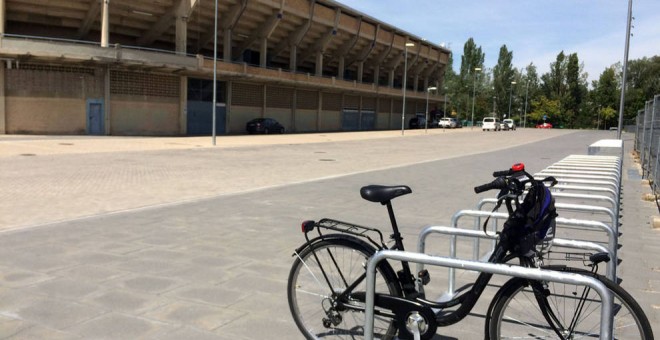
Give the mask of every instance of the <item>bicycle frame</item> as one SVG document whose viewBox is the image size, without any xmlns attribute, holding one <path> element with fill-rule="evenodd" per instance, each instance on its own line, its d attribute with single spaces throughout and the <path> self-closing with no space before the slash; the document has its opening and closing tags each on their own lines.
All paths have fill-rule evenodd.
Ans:
<svg viewBox="0 0 660 340">
<path fill-rule="evenodd" d="M 390 310 L 419 308 L 419 306 L 430 309 L 445 309 L 460 305 L 458 309 L 435 318 L 438 326 L 448 326 L 459 322 L 469 314 L 490 281 L 492 274 L 482 273 L 478 276 L 471 289 L 447 302 L 437 302 L 426 300 L 424 294 L 417 290 L 416 281 L 410 270 L 410 264 L 406 261 L 401 261 L 402 270 L 397 272 L 399 286 L 405 298 L 400 298 L 381 296 L 377 299 L 376 305 L 382 309 L 374 311 L 376 314 L 394 318 L 396 313 L 386 313 L 383 309 Z M 307 226 L 305 232 L 306 244 L 296 250 L 296 253 L 318 241 L 336 237 L 346 237 L 367 240 L 363 242 L 374 246 L 379 250 L 396 250 L 405 251 L 402 237 L 399 232 L 391 202 L 386 203 L 393 231 L 391 238 L 395 243 L 391 248 L 387 247 L 379 230 L 330 219 L 325 219 Z M 494 251 L 488 261 L 490 263 L 506 263 L 516 258 L 520 258 L 520 265 L 527 267 L 533 267 L 534 263 L 532 259 L 520 256 L 512 252 L 511 241 L 515 236 L 509 231 L 503 231 Z M 364 307 L 351 304 L 351 299 L 364 302 L 364 292 L 354 292 L 355 288 L 366 280 L 366 271 L 353 282 L 346 282 L 343 277 L 345 289 L 337 295 L 333 294 L 333 298 L 337 303 L 339 309 L 351 309 L 364 312 Z M 336 292 L 314 252 L 313 255 L 322 271 L 325 280 L 332 292 Z M 337 231 L 348 235 L 323 234 L 320 229 L 327 229 Z M 310 239 L 308 233 L 315 228 L 320 236 Z M 367 234 L 373 233 L 378 235 L 378 241 Z M 333 254 L 328 254 L 336 266 Z M 507 202 L 507 208 L 510 208 L 510 202 Z M 414 308 L 411 304 L 415 304 Z"/>
</svg>

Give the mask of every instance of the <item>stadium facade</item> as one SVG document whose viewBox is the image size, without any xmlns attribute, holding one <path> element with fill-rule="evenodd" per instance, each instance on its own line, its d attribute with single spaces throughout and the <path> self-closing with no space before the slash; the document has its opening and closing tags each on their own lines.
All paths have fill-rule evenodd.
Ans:
<svg viewBox="0 0 660 340">
<path fill-rule="evenodd" d="M 0 0 L 0 134 L 174 135 L 204 135 L 212 132 L 214 57 L 216 66 L 216 130 L 218 134 L 244 133 L 245 123 L 252 118 L 271 117 L 279 121 L 291 132 L 401 129 L 403 104 L 405 97 L 405 124 L 416 115 L 441 106 L 444 98 L 435 91 L 426 91 L 430 87 L 442 88 L 442 80 L 450 51 L 336 2 L 327 0 L 218 0 L 217 17 L 213 0 Z"/>
</svg>

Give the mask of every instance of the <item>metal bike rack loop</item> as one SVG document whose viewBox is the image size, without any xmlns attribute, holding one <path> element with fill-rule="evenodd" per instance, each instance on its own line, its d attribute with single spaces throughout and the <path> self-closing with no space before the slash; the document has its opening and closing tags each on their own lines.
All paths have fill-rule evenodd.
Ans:
<svg viewBox="0 0 660 340">
<path fill-rule="evenodd" d="M 600 213 L 608 215 L 610 217 L 611 225 L 614 230 L 618 230 L 618 215 L 611 209 L 605 207 L 599 206 L 588 205 L 578 204 L 572 204 L 568 203 L 556 202 L 554 207 L 558 210 L 562 210 L 578 212 L 585 212 Z M 486 198 L 481 200 L 477 206 L 477 209 L 480 210 L 486 204 L 497 204 L 497 198 Z M 554 195 L 552 196 L 561 197 L 561 195 Z"/>
<path fill-rule="evenodd" d="M 572 219 L 556 217 L 556 225 L 560 225 L 578 227 L 585 227 L 593 229 L 598 229 L 606 232 L 608 239 L 608 243 L 607 248 L 611 255 L 611 261 L 615 264 L 607 266 L 607 278 L 616 278 L 616 265 L 618 262 L 617 248 L 618 250 L 618 236 L 612 227 L 602 222 L 588 220 Z M 488 212 L 476 210 L 461 210 L 453 215 L 451 221 L 451 227 L 458 228 L 458 220 L 464 216 L 479 217 L 488 217 L 498 219 L 504 219 L 508 218 L 508 213 L 492 212 Z M 456 258 L 456 236 L 450 236 L 450 258 Z M 450 286 L 449 293 L 453 295 L 453 288 L 452 284 L 455 279 L 455 272 L 453 268 L 449 268 L 449 274 Z"/>
<path fill-rule="evenodd" d="M 440 234 L 488 239 L 495 241 L 499 238 L 499 235 L 492 233 L 485 233 L 481 230 L 477 230 L 461 229 L 453 227 L 439 226 L 428 226 L 422 230 L 418 239 L 418 244 L 417 251 L 422 254 L 426 253 L 426 238 L 432 234 Z M 551 242 L 553 246 L 567 248 L 591 250 L 598 252 L 603 252 L 608 253 L 612 259 L 614 254 L 610 250 L 602 245 L 592 242 L 563 239 L 554 237 Z M 451 275 L 449 279 L 447 295 L 453 298 L 455 286 L 455 275 Z M 608 268 L 616 265 L 612 260 L 607 263 L 608 272 L 614 272 L 614 268 Z M 423 270 L 423 264 L 417 263 L 417 273 Z M 417 289 L 421 292 L 424 291 L 423 285 L 419 284 Z M 614 277 L 607 277 L 614 282 Z M 478 261 L 478 256 L 472 259 Z M 454 271 L 450 269 L 452 273 Z"/>
<path fill-rule="evenodd" d="M 563 197 L 567 198 L 590 199 L 598 201 L 604 201 L 609 203 L 612 205 L 612 209 L 607 209 L 603 207 L 597 207 L 595 211 L 602 212 L 608 214 L 612 219 L 612 225 L 614 230 L 618 231 L 619 222 L 619 215 L 614 212 L 618 210 L 616 201 L 609 197 L 602 195 L 597 195 L 577 194 L 558 192 L 553 192 L 553 196 L 559 198 Z M 476 205 L 476 210 L 482 210 L 484 205 L 489 204 L 496 204 L 498 199 L 492 198 L 484 198 Z M 473 259 L 476 260 L 479 258 L 480 250 L 480 240 L 475 238 L 473 248 Z M 475 220 L 475 225 L 474 229 L 477 230 L 481 229 L 481 218 L 477 217 Z M 587 211 L 591 212 L 590 207 L 592 206 L 584 206 L 580 205 L 578 211 Z M 573 206 L 563 206 L 567 203 L 556 203 L 561 205 L 555 207 L 561 207 L 570 211 Z M 498 228 L 496 223 L 492 230 L 493 232 Z M 494 250 L 495 244 L 493 240 L 491 249 Z"/>
<path fill-rule="evenodd" d="M 611 293 L 604 284 L 595 278 L 573 273 L 566 273 L 534 268 L 528 268 L 499 264 L 484 263 L 472 261 L 454 259 L 403 251 L 382 250 L 375 253 L 369 260 L 367 265 L 365 318 L 364 333 L 365 339 L 373 340 L 374 322 L 375 290 L 375 276 L 377 264 L 381 261 L 387 259 L 454 268 L 458 268 L 496 274 L 523 278 L 533 280 L 556 282 L 587 286 L 595 290 L 600 296 L 602 303 L 600 318 L 600 339 L 607 340 L 612 339 L 612 324 L 613 298 Z"/>
</svg>

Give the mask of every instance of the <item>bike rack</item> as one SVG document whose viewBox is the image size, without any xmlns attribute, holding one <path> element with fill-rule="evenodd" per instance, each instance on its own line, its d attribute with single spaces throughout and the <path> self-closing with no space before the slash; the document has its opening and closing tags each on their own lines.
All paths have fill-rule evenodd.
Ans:
<svg viewBox="0 0 660 340">
<path fill-rule="evenodd" d="M 618 233 L 619 215 L 612 210 L 605 207 L 599 206 L 584 205 L 563 203 L 555 203 L 556 210 L 562 210 L 582 212 L 603 213 L 608 215 L 612 221 L 610 226 L 612 230 L 616 231 L 616 241 L 618 245 Z M 586 198 L 587 199 L 603 200 L 615 204 L 611 198 L 604 196 L 592 195 L 588 195 L 553 193 L 554 198 L 555 197 Z M 484 198 L 477 205 L 477 210 L 482 210 L 483 206 L 487 204 L 496 204 L 498 199 L 492 198 Z M 474 243 L 473 254 L 474 260 L 478 259 L 480 250 L 480 243 L 478 239 Z M 480 224 L 481 217 L 477 217 L 475 220 L 475 230 L 480 229 L 481 222 Z M 492 242 L 492 250 L 494 250 L 495 242 Z M 497 227 L 497 223 L 494 227 L 493 232 Z"/>
<path fill-rule="evenodd" d="M 616 265 L 618 261 L 617 251 L 618 247 L 618 235 L 610 226 L 602 222 L 588 220 L 570 219 L 558 217 L 556 220 L 556 226 L 560 225 L 578 227 L 584 227 L 606 231 L 608 238 L 608 242 L 607 249 L 611 256 L 610 263 L 608 263 L 606 277 L 616 279 Z M 464 216 L 479 217 L 489 217 L 495 219 L 508 219 L 508 213 L 492 212 L 488 212 L 477 210 L 462 210 L 452 215 L 451 227 L 458 229 L 458 220 Z M 449 283 L 448 294 L 453 295 L 455 282 L 455 272 L 453 268 L 449 268 Z M 450 236 L 450 258 L 456 258 L 456 235 Z M 424 242 L 427 235 L 421 235 L 417 245 Z M 424 236 L 424 240 L 420 238 Z M 479 258 L 478 255 L 474 258 Z"/>
<path fill-rule="evenodd" d="M 375 295 L 375 279 L 376 267 L 379 262 L 386 259 L 446 267 L 463 269 L 522 278 L 533 280 L 556 282 L 587 286 L 595 290 L 600 296 L 602 303 L 600 319 L 600 339 L 607 340 L 612 338 L 613 298 L 611 293 L 604 284 L 595 278 L 573 273 L 565 273 L 535 268 L 528 268 L 498 264 L 485 263 L 434 256 L 404 251 L 382 250 L 375 253 L 369 260 L 367 265 L 365 318 L 364 333 L 365 339 L 373 340 Z"/>
<path fill-rule="evenodd" d="M 554 207 L 558 210 L 562 210 L 578 212 L 582 212 L 601 213 L 605 214 L 609 216 L 611 221 L 611 225 L 614 230 L 618 230 L 618 215 L 611 209 L 605 207 L 599 206 L 576 204 L 564 203 L 560 202 L 556 202 Z M 480 210 L 486 204 L 496 204 L 498 199 L 492 198 L 486 198 L 481 200 L 477 206 L 477 209 Z M 573 195 L 569 196 L 557 195 L 553 194 L 553 196 L 558 197 L 569 197 L 588 198 L 588 195 Z"/>
<path fill-rule="evenodd" d="M 437 226 L 428 226 L 422 230 L 418 239 L 418 246 L 417 251 L 422 254 L 426 253 L 426 238 L 431 234 L 437 233 L 441 234 L 457 236 L 472 237 L 479 239 L 490 239 L 495 242 L 499 237 L 496 233 L 489 234 L 479 230 L 460 229 L 455 227 Z M 593 250 L 599 252 L 607 252 L 613 259 L 613 254 L 611 250 L 602 245 L 593 242 L 570 240 L 559 238 L 553 238 L 551 242 L 553 247 L 557 247 Z M 455 283 L 455 275 L 451 275 L 454 271 L 450 269 L 449 286 L 447 295 L 451 297 L 454 295 Z M 608 268 L 616 265 L 613 260 L 607 263 L 608 270 L 613 272 L 615 268 Z M 423 271 L 423 264 L 417 264 L 417 272 Z M 423 284 L 418 284 L 418 291 L 424 292 Z M 450 258 L 455 258 L 455 254 L 450 253 Z M 479 261 L 478 256 L 472 260 Z M 607 276 L 611 281 L 615 278 Z"/>
</svg>

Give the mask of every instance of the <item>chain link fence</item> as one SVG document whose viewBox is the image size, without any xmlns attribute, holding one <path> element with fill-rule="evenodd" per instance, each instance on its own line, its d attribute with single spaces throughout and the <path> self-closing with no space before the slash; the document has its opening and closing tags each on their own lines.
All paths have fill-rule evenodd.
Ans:
<svg viewBox="0 0 660 340">
<path fill-rule="evenodd" d="M 660 193 L 659 181 L 660 173 L 659 166 L 660 168 L 660 95 L 655 95 L 653 99 L 646 102 L 644 110 L 639 110 L 636 121 L 635 149 L 639 155 L 643 173 L 643 177 L 651 180 L 653 189 L 656 194 Z"/>
</svg>

